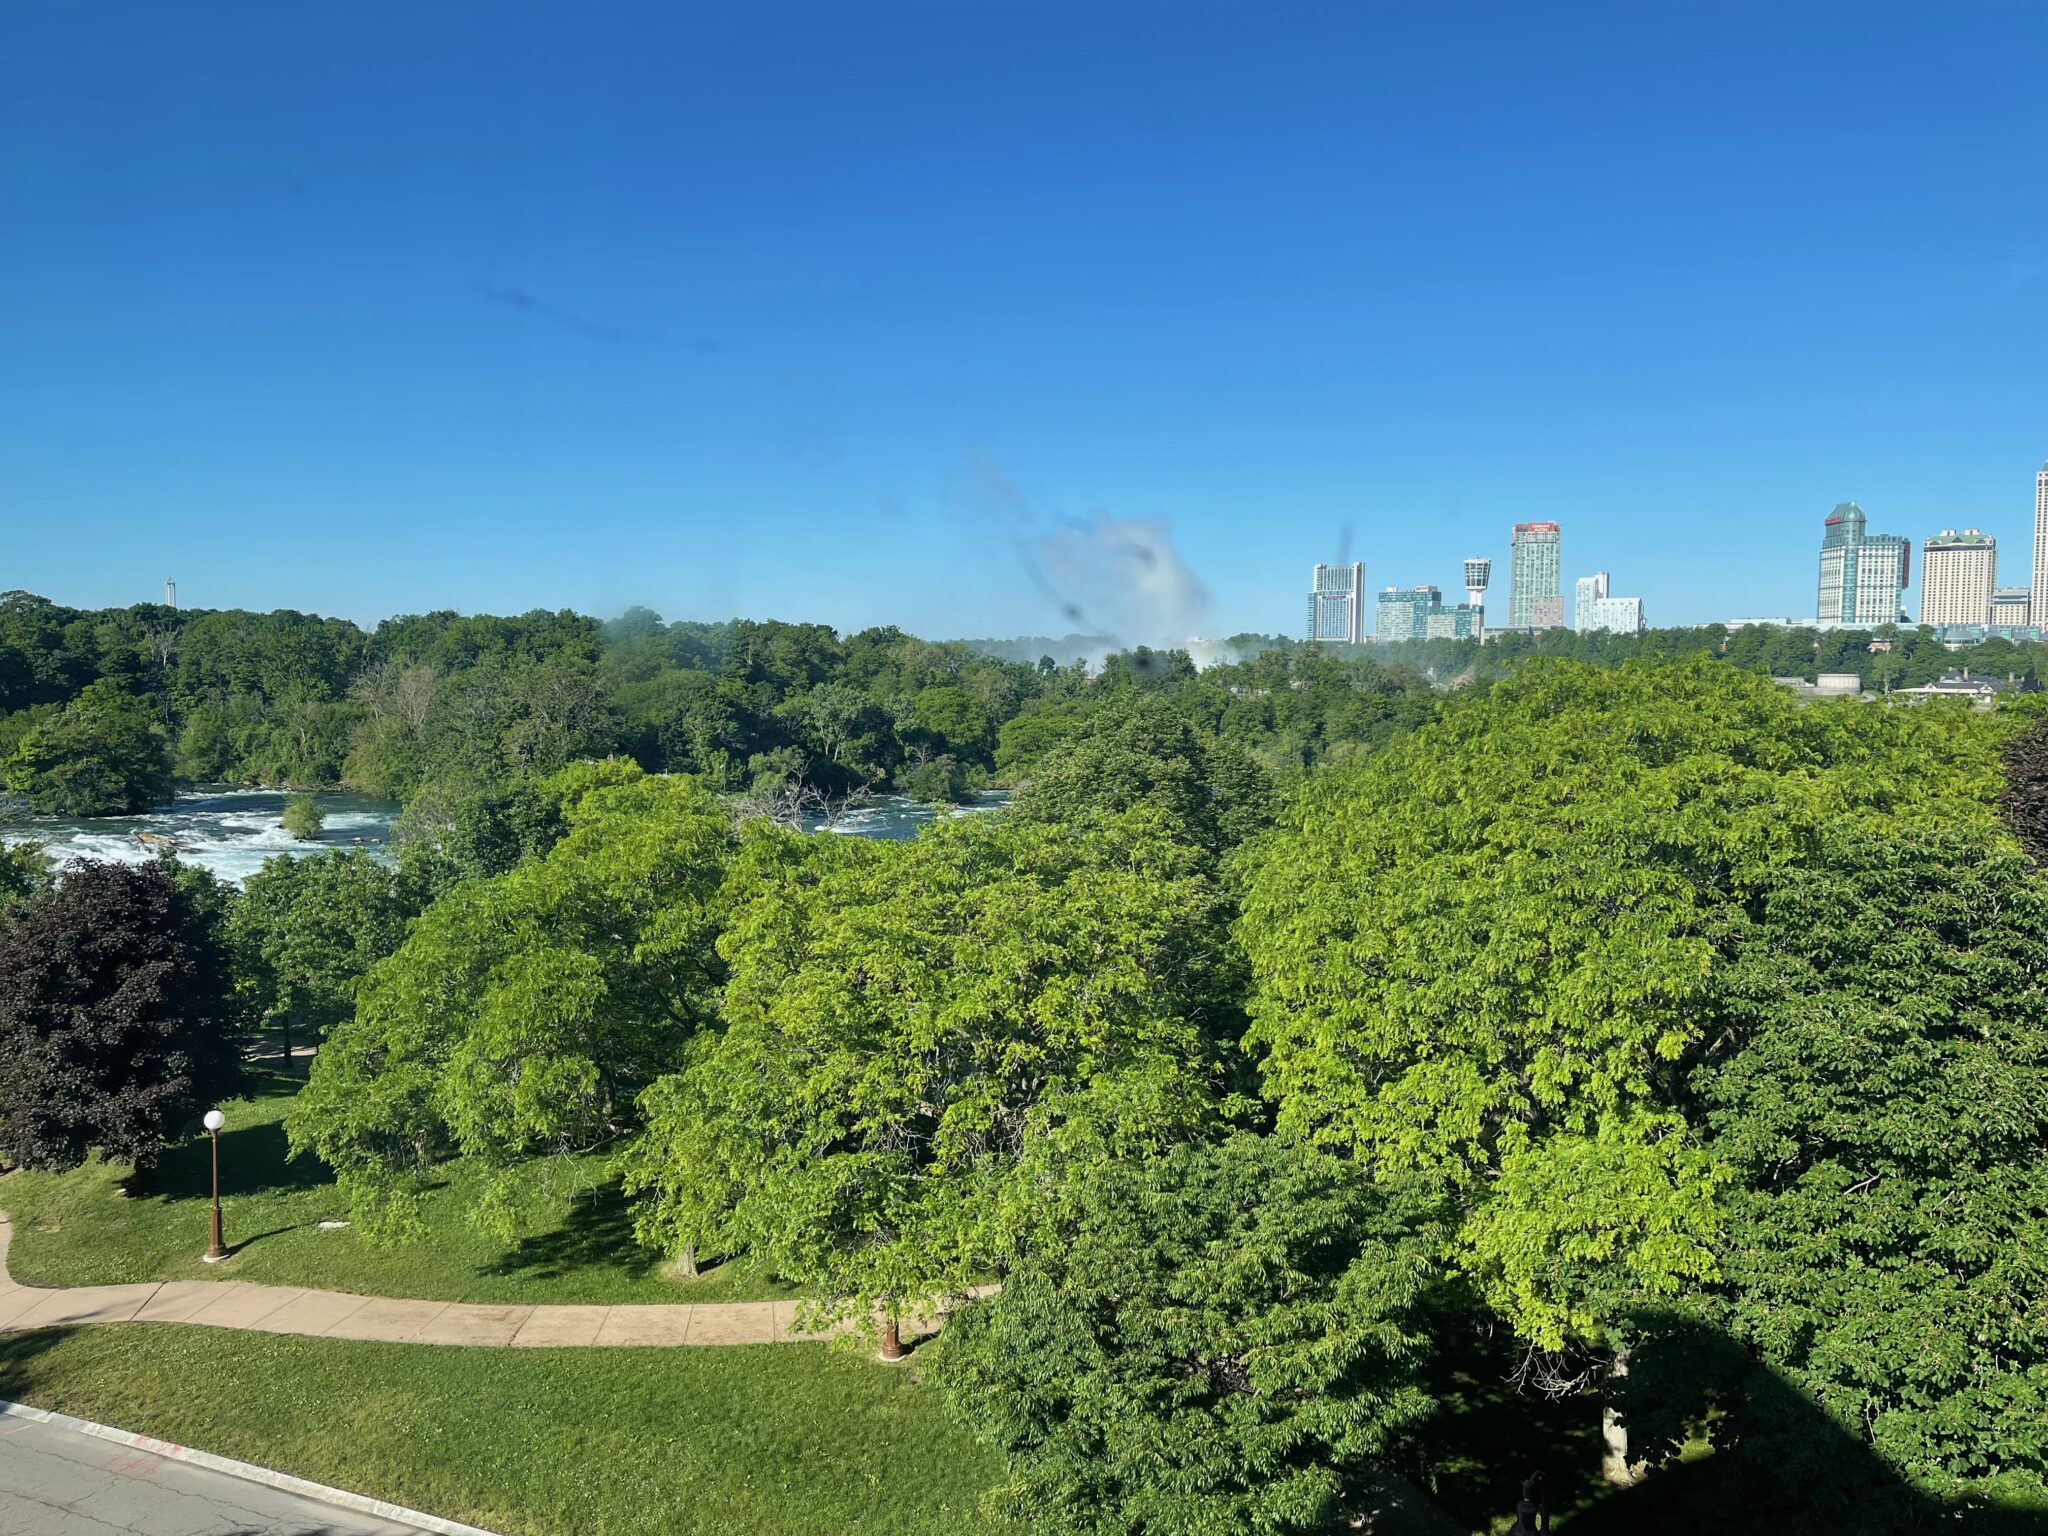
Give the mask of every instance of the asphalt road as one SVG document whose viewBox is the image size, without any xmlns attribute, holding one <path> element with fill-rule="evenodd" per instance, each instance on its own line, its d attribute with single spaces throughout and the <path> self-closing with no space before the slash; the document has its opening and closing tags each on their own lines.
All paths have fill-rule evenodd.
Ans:
<svg viewBox="0 0 2048 1536">
<path fill-rule="evenodd" d="M 56 1426 L 10 1417 L 0 1419 L 0 1536 L 419 1536 L 418 1528 L 363 1515 Z"/>
</svg>

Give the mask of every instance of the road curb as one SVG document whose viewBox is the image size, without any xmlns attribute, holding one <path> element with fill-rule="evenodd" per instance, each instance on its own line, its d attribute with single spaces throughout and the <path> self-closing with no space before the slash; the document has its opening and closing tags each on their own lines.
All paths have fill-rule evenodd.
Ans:
<svg viewBox="0 0 2048 1536">
<path fill-rule="evenodd" d="M 483 1529 L 255 1465 L 56 1412 L 0 1399 L 0 1418 L 20 1418 L 78 1432 L 175 1461 L 179 1461 L 356 1512 L 411 1525 L 439 1536 L 497 1536 Z"/>
</svg>

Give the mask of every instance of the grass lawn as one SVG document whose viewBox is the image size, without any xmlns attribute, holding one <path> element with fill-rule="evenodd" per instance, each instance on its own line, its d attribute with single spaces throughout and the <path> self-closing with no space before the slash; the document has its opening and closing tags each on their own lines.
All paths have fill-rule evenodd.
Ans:
<svg viewBox="0 0 2048 1536">
<path fill-rule="evenodd" d="M 299 1082 L 272 1073 L 252 1102 L 229 1104 L 220 1143 L 224 1231 L 233 1256 L 214 1266 L 201 1262 L 208 1232 L 209 1154 L 203 1138 L 169 1152 L 145 1184 L 126 1165 L 92 1164 L 62 1176 L 18 1171 L 0 1178 L 0 1205 L 14 1220 L 10 1272 L 22 1283 L 65 1286 L 163 1279 L 244 1280 L 391 1296 L 486 1302 L 625 1303 L 762 1299 L 792 1294 L 765 1277 L 720 1269 L 692 1282 L 676 1278 L 658 1256 L 634 1243 L 627 1207 L 594 1158 L 587 1167 L 595 1190 L 577 1199 L 565 1225 L 506 1249 L 475 1233 L 466 1222 L 479 1181 L 476 1171 L 457 1162 L 427 1196 L 428 1240 L 380 1250 L 349 1229 L 321 1231 L 321 1220 L 344 1218 L 328 1169 L 310 1159 L 288 1160 L 281 1119 Z"/>
<path fill-rule="evenodd" d="M 976 1505 L 1001 1464 L 947 1418 L 939 1394 L 919 1384 L 914 1366 L 888 1367 L 813 1344 L 704 1349 L 521 1350 L 396 1345 L 129 1324 L 0 1336 L 0 1395 L 270 1466 L 515 1536 L 811 1536 L 974 1536 L 991 1530 Z"/>
</svg>

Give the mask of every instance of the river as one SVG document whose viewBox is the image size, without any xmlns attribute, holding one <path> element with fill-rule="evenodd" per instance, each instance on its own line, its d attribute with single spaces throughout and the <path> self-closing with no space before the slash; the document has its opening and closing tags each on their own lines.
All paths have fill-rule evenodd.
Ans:
<svg viewBox="0 0 2048 1536">
<path fill-rule="evenodd" d="M 154 856 L 153 848 L 136 837 L 139 832 L 170 839 L 183 859 L 238 885 L 271 857 L 361 846 L 383 857 L 400 807 L 394 802 L 348 793 L 316 793 L 326 818 L 319 838 L 301 843 L 282 830 L 283 791 L 223 786 L 195 786 L 161 809 L 131 817 L 76 819 L 21 814 L 0 825 L 0 842 L 45 841 L 53 858 L 66 862 L 82 858 L 141 862 Z M 945 812 L 900 795 L 879 795 L 829 825 L 814 821 L 806 828 L 885 840 L 903 840 Z M 980 795 L 967 811 L 992 810 L 1009 799 L 1006 791 Z"/>
</svg>

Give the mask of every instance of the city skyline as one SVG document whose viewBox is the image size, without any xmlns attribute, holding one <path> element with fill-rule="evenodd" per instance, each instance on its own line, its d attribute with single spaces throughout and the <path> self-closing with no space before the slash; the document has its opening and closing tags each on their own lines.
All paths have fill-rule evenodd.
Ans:
<svg viewBox="0 0 2048 1536">
<path fill-rule="evenodd" d="M 1923 537 L 1869 532 L 1869 517 L 1857 501 L 1839 502 L 1823 521 L 1819 588 L 1810 617 L 1787 611 L 1778 618 L 1803 627 L 1872 627 L 1893 623 L 1949 629 L 2031 629 L 2042 610 L 2032 599 L 2033 588 L 2000 584 L 1996 538 L 1975 526 L 1949 527 Z M 1489 622 L 1485 632 L 1550 628 L 1639 630 L 1650 627 L 1642 598 L 1610 595 L 1607 570 L 1571 578 L 1574 596 L 1567 612 L 1560 596 L 1570 562 L 1562 556 L 1562 524 L 1518 522 L 1509 527 L 1510 594 L 1506 619 Z M 1397 638 L 1422 637 L 1422 621 L 1409 615 L 1441 604 L 1440 588 L 1429 582 L 1405 588 L 1396 583 L 1382 587 L 1375 615 L 1394 613 Z M 1460 562 L 1468 593 L 1467 608 L 1477 611 L 1492 566 L 1491 558 L 1467 556 Z M 2037 551 L 2048 547 L 2048 461 L 2037 474 L 2033 542 Z M 1919 612 L 1906 595 L 1912 587 L 1912 551 L 1916 542 L 1922 551 Z M 1759 621 L 1745 615 L 1727 614 L 1705 619 L 1670 621 L 1677 627 Z M 1522 567 L 1523 598 L 1514 598 L 1516 566 Z M 1375 622 L 1374 639 L 1387 635 L 1387 624 Z M 2038 562 L 2031 573 L 2037 585 L 2045 574 Z M 1309 637 L 1318 639 L 1312 614 Z"/>
</svg>

